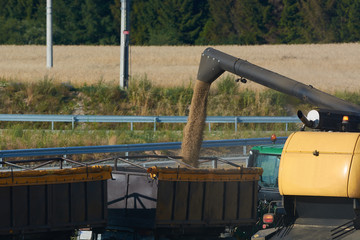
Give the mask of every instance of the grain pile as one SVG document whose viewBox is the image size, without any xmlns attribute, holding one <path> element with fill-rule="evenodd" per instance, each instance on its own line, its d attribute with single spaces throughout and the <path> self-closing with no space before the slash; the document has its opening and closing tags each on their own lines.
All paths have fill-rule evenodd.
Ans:
<svg viewBox="0 0 360 240">
<path fill-rule="evenodd" d="M 199 165 L 198 159 L 203 138 L 203 132 L 205 124 L 206 117 L 206 113 L 207 99 L 211 83 L 207 83 L 197 80 L 195 86 L 190 108 L 189 116 L 188 121 L 184 129 L 182 145 L 182 156 L 184 162 L 193 166 L 196 167 Z"/>
</svg>

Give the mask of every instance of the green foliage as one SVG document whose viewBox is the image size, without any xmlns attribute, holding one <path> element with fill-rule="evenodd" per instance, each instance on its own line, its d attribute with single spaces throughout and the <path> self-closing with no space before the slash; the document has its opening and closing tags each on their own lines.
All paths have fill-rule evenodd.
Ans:
<svg viewBox="0 0 360 240">
<path fill-rule="evenodd" d="M 219 81 L 218 81 L 216 86 L 219 94 L 228 95 L 236 94 L 238 90 L 238 85 L 235 80 L 235 78 L 228 75 L 224 78 L 223 78 Z"/>
<path fill-rule="evenodd" d="M 33 83 L 20 83 L 0 78 L 0 113 L 45 114 L 123 115 L 174 116 L 185 116 L 190 105 L 193 92 L 193 85 L 162 88 L 157 86 L 145 77 L 130 79 L 129 89 L 123 91 L 115 84 L 111 84 L 100 81 L 96 84 L 73 87 L 69 84 L 57 83 L 50 79 L 46 78 Z M 42 129 L 50 129 L 50 123 L 42 123 L 2 122 L 0 126 L 3 130 L 0 136 L 0 149 L 29 148 L 64 146 L 97 145 L 154 142 L 169 141 L 181 141 L 184 124 L 167 124 L 157 123 L 157 132 L 153 132 L 153 124 L 134 124 L 134 131 L 130 131 L 130 124 L 124 123 L 76 123 L 74 131 L 46 131 Z M 302 104 L 287 95 L 271 90 L 255 91 L 240 87 L 233 76 L 227 76 L 217 81 L 211 89 L 208 101 L 207 112 L 209 116 L 274 116 L 295 115 L 298 109 L 308 111 L 311 106 Z M 284 124 L 238 124 L 238 133 L 234 133 L 234 124 L 211 124 L 211 133 L 206 126 L 205 139 L 261 137 L 270 135 L 267 131 L 279 131 L 284 136 Z M 356 104 L 360 104 L 360 94 L 356 92 L 336 92 L 335 96 Z M 55 123 L 55 130 L 71 130 L 71 124 L 65 123 Z M 289 131 L 298 130 L 299 126 L 295 124 L 289 124 Z"/>
<path fill-rule="evenodd" d="M 139 79 L 132 79 L 128 90 L 128 94 L 129 104 L 133 116 L 135 111 L 135 115 L 185 115 L 189 105 L 190 105 L 193 91 L 190 85 L 186 87 L 186 86 L 166 88 L 161 88 L 153 85 L 150 80 L 149 81 L 146 76 Z"/>
<path fill-rule="evenodd" d="M 271 29 L 270 25 L 275 24 L 269 16 L 268 12 L 271 5 L 262 1 L 256 1 L 248 0 L 242 1 L 228 0 L 224 1 L 209 0 L 210 16 L 202 32 L 200 41 L 205 44 L 209 43 L 218 44 L 258 44 L 265 43 L 265 37 Z M 268 22 L 269 27 L 264 24 Z"/>
<path fill-rule="evenodd" d="M 281 28 L 280 37 L 282 43 L 304 43 L 305 41 L 304 39 L 302 26 L 303 24 L 303 19 L 301 14 L 300 9 L 299 1 L 295 0 L 285 0 L 284 3 L 284 7 L 281 15 L 280 22 L 280 30 Z"/>
<path fill-rule="evenodd" d="M 334 25 L 337 27 L 336 35 L 337 33 L 337 42 L 346 42 L 359 41 L 360 37 L 359 27 L 360 9 L 360 1 L 358 0 L 353 1 L 351 0 L 337 1 L 334 21 Z"/>
<path fill-rule="evenodd" d="M 79 98 L 78 102 L 83 107 L 83 111 L 88 112 L 88 114 L 109 115 L 115 115 L 119 113 L 120 109 L 121 103 L 126 97 L 126 92 L 122 90 L 117 86 L 113 84 L 106 84 L 100 81 L 96 84 L 89 86 L 86 84 L 78 89 L 79 94 L 78 97 Z"/>
<path fill-rule="evenodd" d="M 236 43 L 237 39 L 236 33 L 234 28 L 234 24 L 229 14 L 232 8 L 235 1 L 233 0 L 225 0 L 221 1 L 213 0 L 208 0 L 209 8 L 209 16 L 197 42 L 203 44 L 221 44 L 219 43 L 225 44 Z"/>
<path fill-rule="evenodd" d="M 360 0 L 346 0 L 342 1 L 326 0 L 289 0 L 279 1 L 257 0 L 196 0 L 133 0 L 130 7 L 131 44 L 138 45 L 145 45 L 242 44 L 309 43 L 350 42 L 360 41 Z M 120 36 L 121 2 L 117 0 L 104 1 L 100 0 L 58 0 L 53 2 L 53 36 L 54 44 L 98 44 L 115 45 L 119 44 Z M 46 18 L 46 1 L 34 0 L 25 1 L 9 0 L 0 2 L 0 44 L 45 44 Z"/>
<path fill-rule="evenodd" d="M 358 105 L 360 105 L 360 94 L 356 92 L 350 92 L 344 91 L 346 92 L 335 92 L 335 96 L 349 102 L 354 103 Z"/>
<path fill-rule="evenodd" d="M 9 82 L 0 87 L 0 103 L 1 101 L 0 110 L 3 113 L 25 113 L 29 114 L 34 113 L 61 114 L 69 114 L 69 105 L 72 105 L 71 99 L 73 98 L 73 94 L 70 88 L 63 84 L 55 84 L 50 80 L 46 78 L 35 83 L 31 83 L 25 84 L 26 83 Z"/>
<path fill-rule="evenodd" d="M 115 84 L 105 83 L 101 81 L 95 84 L 74 87 L 69 84 L 57 83 L 47 78 L 31 83 L 20 83 L 0 78 L 0 113 L 5 114 L 61 114 L 84 115 L 133 115 L 156 116 L 187 116 L 193 93 L 193 86 L 159 87 L 143 76 L 139 78 L 130 79 L 130 87 L 126 90 L 122 90 Z M 256 91 L 245 88 L 240 88 L 234 77 L 229 74 L 221 79 L 216 81 L 211 89 L 208 99 L 207 114 L 211 116 L 278 116 L 295 115 L 298 109 L 306 111 L 312 108 L 287 95 L 271 90 Z M 128 130 L 131 125 L 124 123 L 87 123 L 77 124 L 77 129 L 117 129 Z M 51 129 L 50 123 L 17 123 L 13 135 L 19 136 L 26 133 L 17 129 L 25 128 L 31 129 L 36 128 Z M 335 92 L 336 96 L 350 102 L 360 105 L 360 94 L 355 92 Z M 156 129 L 177 130 L 182 130 L 185 124 L 159 124 Z M 244 129 L 259 129 L 274 128 L 276 125 L 261 125 L 247 124 Z M 139 130 L 153 129 L 153 123 L 146 124 L 134 124 L 134 129 Z M 233 125 L 213 124 L 212 129 L 226 130 L 233 127 Z M 57 122 L 55 128 L 64 130 L 71 129 L 71 124 Z M 8 128 L 14 125 L 13 121 L 0 123 L 1 128 Z"/>
<path fill-rule="evenodd" d="M 288 101 L 289 97 L 289 96 L 276 91 L 271 89 L 266 89 L 268 90 L 265 90 L 259 94 L 259 100 L 262 104 L 263 108 L 261 108 L 261 112 L 266 116 L 275 116 L 280 114 L 281 115 L 287 115 L 285 107 Z"/>
<path fill-rule="evenodd" d="M 336 6 L 336 1 L 324 1 L 311 0 L 307 1 L 300 1 L 300 9 L 304 22 L 304 32 L 303 30 L 305 40 L 308 42 L 334 42 L 336 38 L 334 30 L 330 24 L 335 14 Z"/>
<path fill-rule="evenodd" d="M 169 45 L 190 44 L 194 44 L 204 24 L 203 18 L 204 12 L 203 6 L 207 2 L 204 0 L 195 1 L 189 0 L 150 0 L 147 5 L 147 8 L 149 12 L 149 17 L 143 19 L 146 20 L 152 20 L 151 25 L 147 22 L 142 22 L 139 24 L 146 24 L 149 34 L 148 44 L 153 45 Z"/>
<path fill-rule="evenodd" d="M 153 16 L 148 13 L 150 9 L 148 8 L 148 4 L 146 0 L 136 0 L 136 4 L 132 4 L 131 12 L 130 16 L 131 28 L 131 39 L 130 37 L 131 44 L 142 45 L 148 43 L 149 39 L 149 24 L 146 24 L 154 21 L 155 16 Z M 120 29 L 120 21 L 117 21 L 121 18 L 116 16 L 121 16 L 119 11 L 117 15 L 114 17 L 117 25 L 117 29 Z M 118 8 L 113 10 L 111 10 L 116 12 Z M 120 1 L 116 1 L 116 3 L 120 3 Z"/>
<path fill-rule="evenodd" d="M 295 112 L 289 112 L 288 109 L 292 102 L 295 106 L 299 105 L 299 101 L 295 101 L 289 96 L 270 89 L 267 89 L 263 91 L 254 91 L 252 90 L 239 88 L 239 83 L 236 82 L 234 77 L 228 75 L 221 79 L 216 83 L 216 92 L 212 91 L 209 98 L 208 109 L 208 114 L 218 116 L 260 116 L 281 116 L 290 114 L 295 115 Z"/>
</svg>

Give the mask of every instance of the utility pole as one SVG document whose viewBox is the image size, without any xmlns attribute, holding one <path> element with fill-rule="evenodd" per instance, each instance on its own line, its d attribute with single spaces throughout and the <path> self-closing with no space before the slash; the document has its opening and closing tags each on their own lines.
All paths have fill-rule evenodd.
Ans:
<svg viewBox="0 0 360 240">
<path fill-rule="evenodd" d="M 46 13 L 47 18 L 46 21 L 47 30 L 46 28 L 47 50 L 47 58 L 46 56 L 47 62 L 47 68 L 52 68 L 53 66 L 53 52 L 52 33 L 52 0 L 47 0 Z"/>
<path fill-rule="evenodd" d="M 120 35 L 121 39 L 120 42 L 120 87 L 123 88 L 127 88 L 128 86 L 129 74 L 129 37 L 130 33 L 129 18 L 130 0 L 121 0 L 121 24 Z"/>
</svg>

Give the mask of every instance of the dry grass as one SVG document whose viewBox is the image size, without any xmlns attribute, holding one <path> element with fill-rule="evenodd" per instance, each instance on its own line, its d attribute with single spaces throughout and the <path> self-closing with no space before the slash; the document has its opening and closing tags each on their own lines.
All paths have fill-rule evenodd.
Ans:
<svg viewBox="0 0 360 240">
<path fill-rule="evenodd" d="M 356 91 L 360 89 L 360 47 L 359 43 L 343 44 L 299 45 L 272 45 L 250 46 L 215 46 L 220 50 L 299 81 L 327 91 L 342 90 Z M 120 48 L 113 46 L 54 46 L 54 67 L 50 70 L 46 68 L 46 46 L 16 46 L 0 45 L 0 77 L 7 79 L 14 79 L 22 81 L 36 81 L 46 76 L 60 82 L 69 82 L 73 84 L 94 83 L 102 80 L 106 82 L 119 82 L 119 70 Z M 147 75 L 148 79 L 159 85 L 170 86 L 185 84 L 195 81 L 201 53 L 207 47 L 203 46 L 180 46 L 176 47 L 168 46 L 157 47 L 151 46 L 132 46 L 130 50 L 131 63 L 130 68 L 130 74 L 134 77 Z M 246 86 L 252 88 L 258 88 L 258 84 L 250 83 Z"/>
</svg>

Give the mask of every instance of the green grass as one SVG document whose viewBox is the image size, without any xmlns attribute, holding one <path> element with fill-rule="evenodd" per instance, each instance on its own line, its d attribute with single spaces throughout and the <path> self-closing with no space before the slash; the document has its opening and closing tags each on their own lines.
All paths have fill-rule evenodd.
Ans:
<svg viewBox="0 0 360 240">
<path fill-rule="evenodd" d="M 190 105 L 193 92 L 193 85 L 170 87 L 166 88 L 155 86 L 145 77 L 136 79 L 131 79 L 129 88 L 126 90 L 119 89 L 118 85 L 101 82 L 91 85 L 73 86 L 70 84 L 64 84 L 56 83 L 50 79 L 45 78 L 40 80 L 35 83 L 19 83 L 13 80 L 9 81 L 1 80 L 0 89 L 0 113 L 42 114 L 76 114 L 80 112 L 84 114 L 109 115 L 154 115 L 181 116 L 186 115 Z M 216 81 L 211 88 L 208 103 L 208 115 L 221 115 L 225 116 L 236 115 L 260 115 L 264 116 L 271 115 L 282 115 L 287 114 L 285 106 L 288 104 L 290 97 L 272 90 L 260 91 L 260 92 L 239 88 L 233 77 L 228 76 Z M 357 100 L 355 96 L 353 98 Z"/>
<path fill-rule="evenodd" d="M 164 130 L 160 131 L 144 130 L 129 131 L 109 130 L 94 130 L 90 131 L 86 130 L 65 131 L 61 130 L 23 130 L 17 126 L 11 129 L 2 130 L 0 136 L 0 150 L 13 149 L 41 148 L 58 147 L 83 146 L 111 145 L 126 144 L 154 143 L 163 142 L 182 142 L 182 131 L 178 131 Z M 204 140 L 236 139 L 247 138 L 270 137 L 273 132 L 279 136 L 285 136 L 291 133 L 291 131 L 285 132 L 285 127 L 272 131 L 246 130 L 241 130 L 236 132 L 233 130 L 213 130 L 209 132 L 207 128 L 204 133 Z"/>
<path fill-rule="evenodd" d="M 163 88 L 152 84 L 145 76 L 137 79 L 131 79 L 129 88 L 125 90 L 120 89 L 118 85 L 105 83 L 101 81 L 92 85 L 73 86 L 69 83 L 65 84 L 57 83 L 51 79 L 45 78 L 33 83 L 20 83 L 15 80 L 0 79 L 0 114 L 47 114 L 122 115 L 169 116 L 187 116 L 193 92 L 193 85 Z M 135 131 L 130 131 L 130 123 L 77 123 L 73 131 L 71 123 L 55 123 L 55 131 L 48 131 L 52 128 L 50 123 L 10 122 L 1 122 L 0 149 L 8 149 L 75 146 L 99 145 L 181 141 L 184 124 L 157 124 L 157 131 L 153 132 L 153 124 L 135 123 L 134 127 Z M 284 94 L 272 90 L 256 91 L 238 87 L 235 78 L 228 76 L 214 82 L 209 94 L 207 112 L 208 116 L 278 116 L 295 115 L 297 110 L 301 108 L 305 113 L 313 107 Z M 272 132 L 278 132 L 284 134 L 285 124 L 238 124 L 238 133 L 234 133 L 234 124 L 212 124 L 210 133 L 206 125 L 205 139 L 224 139 L 258 137 L 267 136 Z M 350 102 L 360 103 L 360 93 L 335 92 L 335 95 Z M 289 132 L 300 129 L 296 124 L 289 124 Z"/>
</svg>

